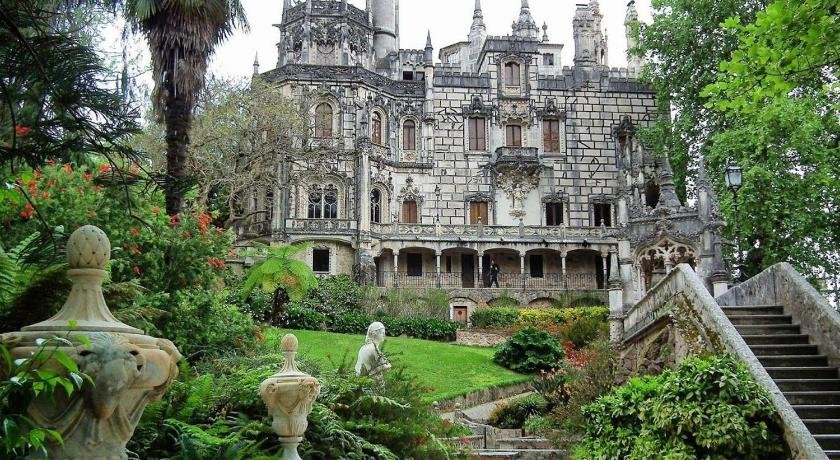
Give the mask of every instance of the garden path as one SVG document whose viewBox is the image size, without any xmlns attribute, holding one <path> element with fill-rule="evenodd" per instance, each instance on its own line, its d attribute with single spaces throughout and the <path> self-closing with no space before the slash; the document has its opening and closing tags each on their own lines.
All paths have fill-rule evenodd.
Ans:
<svg viewBox="0 0 840 460">
<path fill-rule="evenodd" d="M 480 423 L 487 423 L 493 411 L 499 406 L 506 403 L 510 400 L 525 395 L 532 393 L 530 392 L 526 392 L 520 394 L 468 408 L 462 411 L 465 417 L 473 422 Z M 454 421 L 455 416 L 455 412 L 446 412 L 441 414 L 441 418 Z"/>
</svg>

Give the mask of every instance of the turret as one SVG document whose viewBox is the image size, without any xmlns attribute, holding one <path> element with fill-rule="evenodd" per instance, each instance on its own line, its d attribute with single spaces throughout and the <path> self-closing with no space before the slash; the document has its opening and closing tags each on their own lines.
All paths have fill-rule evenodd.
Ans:
<svg viewBox="0 0 840 460">
<path fill-rule="evenodd" d="M 576 4 L 577 8 L 573 20 L 573 31 L 575 47 L 574 63 L 576 66 L 589 67 L 593 67 L 597 65 L 606 65 L 606 40 L 602 32 L 601 25 L 602 18 L 600 11 L 598 0 L 593 0 L 588 4 Z"/>
<path fill-rule="evenodd" d="M 639 73 L 641 66 L 641 57 L 631 53 L 631 50 L 638 45 L 634 29 L 637 27 L 639 21 L 638 14 L 635 4 L 635 0 L 631 0 L 627 5 L 627 9 L 624 23 L 625 27 L 625 34 L 627 42 L 627 47 L 628 69 L 633 73 Z"/>
<path fill-rule="evenodd" d="M 512 28 L 513 36 L 537 40 L 539 36 L 539 29 L 530 12 L 529 4 L 528 0 L 522 0 L 521 8 L 518 20 L 513 23 Z"/>
<path fill-rule="evenodd" d="M 371 10 L 370 12 L 375 30 L 373 39 L 374 45 L 375 55 L 377 59 L 383 59 L 393 52 L 397 52 L 397 24 L 395 0 L 370 0 L 370 6 Z"/>
<path fill-rule="evenodd" d="M 253 75 L 258 75 L 260 66 L 258 58 L 258 54 L 255 54 L 255 59 L 253 63 Z"/>
<path fill-rule="evenodd" d="M 433 58 L 434 50 L 431 39 L 430 30 L 427 33 L 427 40 L 426 45 L 424 51 L 424 66 L 426 67 L 433 66 Z"/>
</svg>

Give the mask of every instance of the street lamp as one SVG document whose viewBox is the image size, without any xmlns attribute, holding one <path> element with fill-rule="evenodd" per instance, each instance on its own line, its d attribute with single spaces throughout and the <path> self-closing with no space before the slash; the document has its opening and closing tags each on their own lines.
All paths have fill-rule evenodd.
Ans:
<svg viewBox="0 0 840 460">
<path fill-rule="evenodd" d="M 442 192 L 440 187 L 439 184 L 437 184 L 434 191 L 436 198 L 437 212 L 436 219 L 436 223 L 440 222 L 441 209 L 440 204 L 441 198 L 441 194 Z"/>
<path fill-rule="evenodd" d="M 733 208 L 734 214 L 733 219 L 737 221 L 738 213 L 738 193 L 742 185 L 742 168 L 730 160 L 725 171 L 725 180 L 727 187 L 733 194 Z M 743 280 L 744 274 L 744 270 L 737 226 L 735 224 L 735 234 L 734 232 L 736 251 L 736 262 L 738 265 L 738 279 Z"/>
</svg>

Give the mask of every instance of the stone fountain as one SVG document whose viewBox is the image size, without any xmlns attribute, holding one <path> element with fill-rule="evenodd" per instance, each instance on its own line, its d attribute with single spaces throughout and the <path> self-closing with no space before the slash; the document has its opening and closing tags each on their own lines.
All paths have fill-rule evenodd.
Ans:
<svg viewBox="0 0 840 460">
<path fill-rule="evenodd" d="M 50 319 L 24 328 L 20 332 L 0 335 L 0 342 L 10 344 L 12 355 L 17 358 L 27 357 L 36 350 L 41 338 L 62 337 L 72 344 L 58 348 L 77 363 L 80 371 L 88 375 L 93 383 L 85 382 L 80 390 L 69 396 L 59 391 L 51 398 L 39 397 L 28 408 L 30 418 L 40 426 L 58 431 L 64 440 L 62 445 L 48 445 L 49 458 L 63 460 L 127 460 L 126 447 L 147 404 L 159 400 L 178 374 L 177 364 L 181 356 L 174 344 L 168 340 L 147 336 L 140 330 L 120 322 L 111 314 L 104 300 L 101 285 L 107 274 L 104 270 L 110 258 L 110 242 L 103 231 L 93 226 L 84 226 L 74 232 L 67 242 L 68 276 L 74 285 L 62 309 Z"/>
<path fill-rule="evenodd" d="M 283 450 L 282 460 L 301 460 L 297 449 L 308 426 L 307 418 L 320 391 L 320 384 L 317 379 L 299 370 L 294 359 L 298 349 L 298 340 L 293 334 L 287 334 L 282 338 L 281 348 L 286 360 L 280 372 L 262 382 L 260 389 L 260 393 L 269 410 L 270 414 L 273 418 L 272 429 L 278 434 Z"/>
</svg>

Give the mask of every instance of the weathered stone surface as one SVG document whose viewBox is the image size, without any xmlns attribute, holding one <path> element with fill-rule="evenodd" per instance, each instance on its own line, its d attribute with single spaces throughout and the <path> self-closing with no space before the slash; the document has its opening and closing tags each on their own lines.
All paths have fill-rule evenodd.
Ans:
<svg viewBox="0 0 840 460">
<path fill-rule="evenodd" d="M 506 341 L 507 337 L 499 334 L 488 332 L 465 330 L 460 330 L 456 332 L 456 344 L 460 345 L 489 347 L 493 347 Z"/>
</svg>

